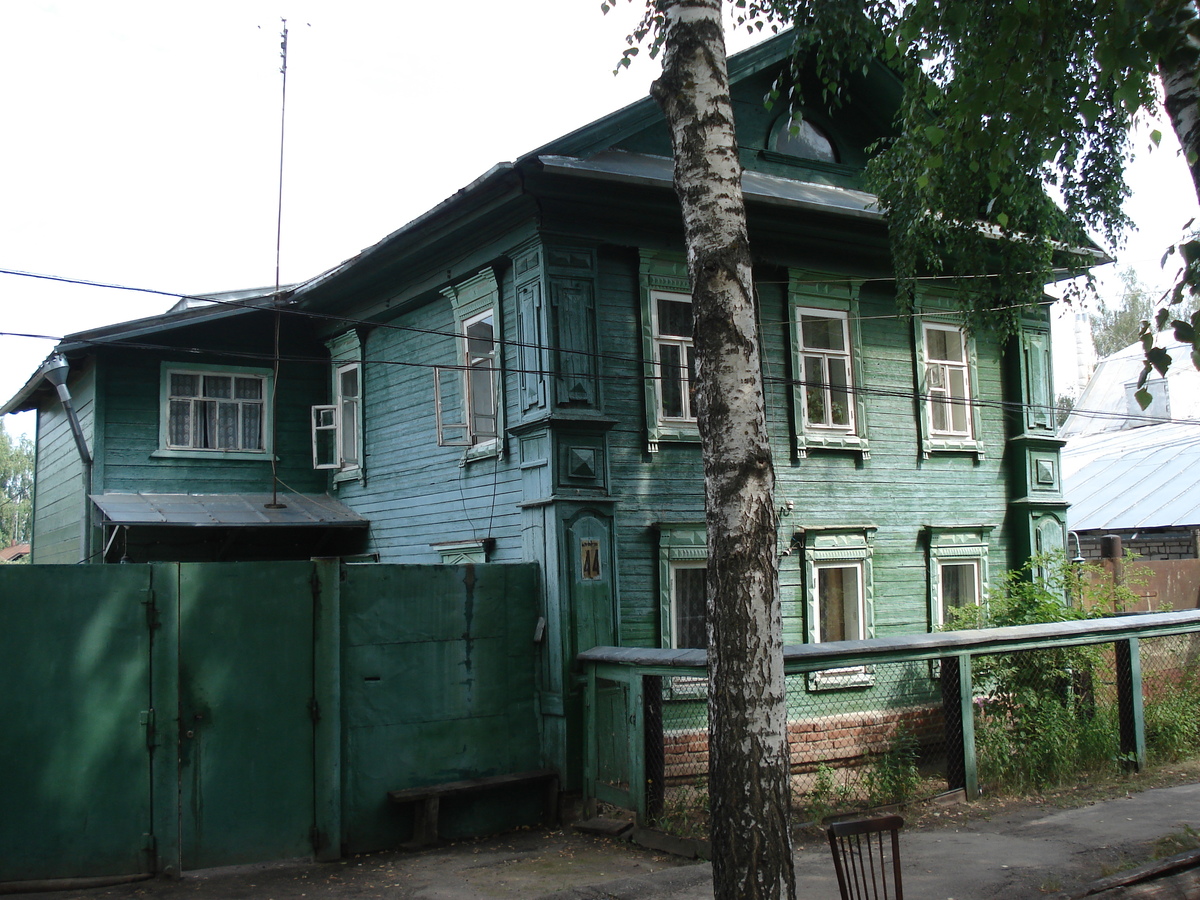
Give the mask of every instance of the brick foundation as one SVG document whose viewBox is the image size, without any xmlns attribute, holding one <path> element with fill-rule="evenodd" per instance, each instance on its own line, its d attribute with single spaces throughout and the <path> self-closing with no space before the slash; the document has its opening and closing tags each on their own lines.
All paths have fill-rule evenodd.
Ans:
<svg viewBox="0 0 1200 900">
<path fill-rule="evenodd" d="M 793 773 L 812 771 L 821 763 L 838 768 L 858 765 L 869 755 L 885 752 L 892 746 L 902 727 L 924 747 L 941 742 L 944 737 L 944 722 L 941 708 L 936 706 L 917 706 L 828 716 L 788 722 L 787 737 Z M 681 731 L 664 734 L 665 774 L 668 785 L 684 783 L 706 776 L 708 771 L 708 736 L 706 731 Z"/>
</svg>

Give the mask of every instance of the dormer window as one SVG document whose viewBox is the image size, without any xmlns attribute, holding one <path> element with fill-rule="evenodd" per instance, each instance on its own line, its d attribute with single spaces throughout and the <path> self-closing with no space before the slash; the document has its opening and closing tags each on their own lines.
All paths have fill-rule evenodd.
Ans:
<svg viewBox="0 0 1200 900">
<path fill-rule="evenodd" d="M 785 116 L 776 122 L 769 144 L 769 149 L 780 154 L 797 158 L 832 163 L 840 162 L 833 140 L 821 129 L 806 119 L 802 119 L 797 116 Z"/>
</svg>

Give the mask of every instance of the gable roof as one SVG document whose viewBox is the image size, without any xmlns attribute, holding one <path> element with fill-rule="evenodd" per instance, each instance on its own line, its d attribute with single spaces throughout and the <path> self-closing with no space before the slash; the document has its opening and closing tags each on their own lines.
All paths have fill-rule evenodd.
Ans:
<svg viewBox="0 0 1200 900">
<path fill-rule="evenodd" d="M 77 332 L 64 336 L 49 356 L 60 355 L 73 359 L 99 345 L 123 343 L 197 324 L 251 314 L 273 306 L 277 295 L 273 287 L 182 297 L 165 313 Z M 39 392 L 52 390 L 43 377 L 44 362 L 29 378 L 19 391 L 0 408 L 0 415 L 25 411 L 36 407 L 36 397 Z M 285 297 L 292 291 L 292 285 L 280 289 L 278 297 Z"/>
<path fill-rule="evenodd" d="M 1164 379 L 1154 376 L 1147 385 L 1155 401 L 1144 412 L 1131 397 L 1144 366 L 1145 352 L 1141 342 L 1136 342 L 1100 361 L 1060 431 L 1060 436 L 1073 440 L 1079 437 L 1161 424 L 1168 420 L 1200 419 L 1200 373 L 1190 360 L 1191 345 L 1179 342 L 1167 331 L 1155 335 L 1155 345 L 1168 351 L 1174 360 Z"/>
</svg>

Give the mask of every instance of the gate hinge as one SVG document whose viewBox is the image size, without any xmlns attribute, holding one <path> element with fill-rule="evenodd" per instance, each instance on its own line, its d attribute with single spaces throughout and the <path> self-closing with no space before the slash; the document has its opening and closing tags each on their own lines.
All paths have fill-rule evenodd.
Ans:
<svg viewBox="0 0 1200 900">
<path fill-rule="evenodd" d="M 155 710 L 151 708 L 139 712 L 139 723 L 146 728 L 146 744 L 148 749 L 152 751 L 156 745 L 155 739 L 156 737 Z"/>
<path fill-rule="evenodd" d="M 315 723 L 320 721 L 320 710 L 318 701 L 314 697 L 309 699 L 309 710 L 312 721 Z"/>
<path fill-rule="evenodd" d="M 146 618 L 148 629 L 153 630 L 159 628 L 161 624 L 159 616 L 159 611 L 157 607 L 155 592 L 153 588 L 146 590 L 146 597 L 142 602 L 146 609 Z"/>
</svg>

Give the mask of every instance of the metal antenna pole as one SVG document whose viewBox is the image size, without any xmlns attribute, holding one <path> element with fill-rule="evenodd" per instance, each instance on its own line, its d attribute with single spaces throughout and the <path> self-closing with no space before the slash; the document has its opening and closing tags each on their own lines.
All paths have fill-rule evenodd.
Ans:
<svg viewBox="0 0 1200 900">
<path fill-rule="evenodd" d="M 272 498 L 266 509 L 284 509 L 287 505 L 279 502 L 278 495 L 277 458 L 276 448 L 278 411 L 275 400 L 279 378 L 280 358 L 280 338 L 281 316 L 279 309 L 280 293 L 280 267 L 281 247 L 284 149 L 285 143 L 287 62 L 288 36 L 287 19 L 280 19 L 283 23 L 280 46 L 282 85 L 280 131 L 279 177 L 277 213 L 277 236 L 276 241 L 274 307 L 274 369 L 271 392 L 271 441 L 270 456 L 272 479 Z"/>
</svg>

